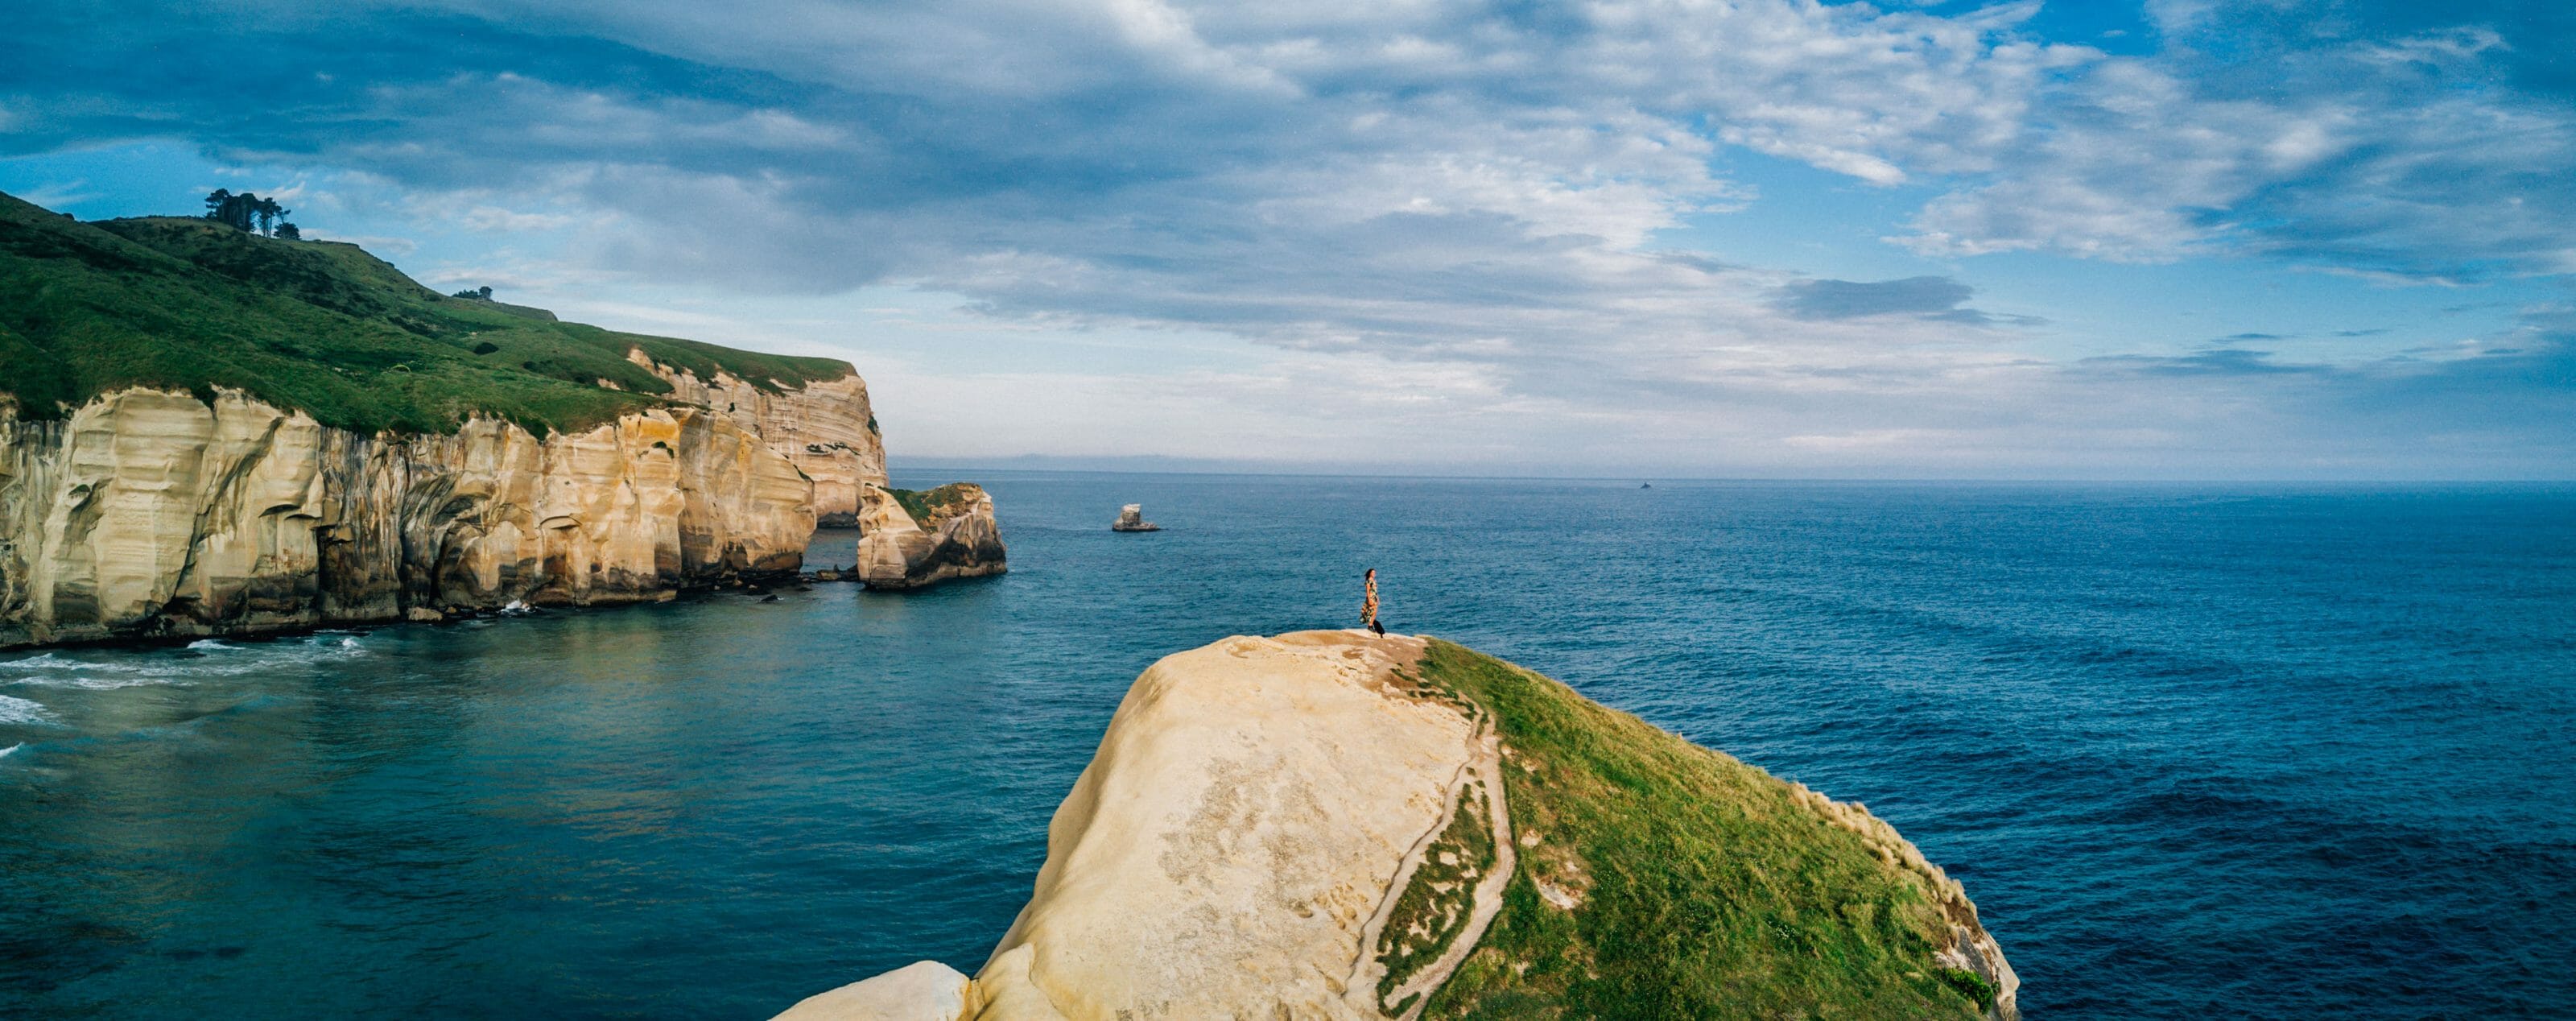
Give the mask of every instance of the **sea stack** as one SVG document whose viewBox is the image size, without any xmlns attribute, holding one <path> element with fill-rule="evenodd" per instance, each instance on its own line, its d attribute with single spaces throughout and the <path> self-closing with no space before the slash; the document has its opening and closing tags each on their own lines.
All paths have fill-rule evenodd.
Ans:
<svg viewBox="0 0 2576 1021">
<path fill-rule="evenodd" d="M 1589 701 L 1560 683 L 1446 642 L 1349 630 L 1230 638 L 1158 661 L 1131 686 L 1089 764 L 1055 815 L 1033 896 L 974 976 L 929 960 L 812 997 L 781 1014 L 786 1019 L 1328 1018 L 1718 1016 L 2014 1018 L 2018 981 L 1959 886 L 1864 807 L 1839 803 Z"/>
<path fill-rule="evenodd" d="M 989 494 L 973 483 L 954 483 L 919 492 L 871 484 L 862 496 L 855 573 L 867 588 L 883 590 L 915 589 L 953 579 L 1006 573 L 1006 554 Z"/>
<path fill-rule="evenodd" d="M 1110 527 L 1113 532 L 1145 532 L 1158 531 L 1160 526 L 1142 519 L 1141 504 L 1124 504 L 1118 517 Z"/>
</svg>

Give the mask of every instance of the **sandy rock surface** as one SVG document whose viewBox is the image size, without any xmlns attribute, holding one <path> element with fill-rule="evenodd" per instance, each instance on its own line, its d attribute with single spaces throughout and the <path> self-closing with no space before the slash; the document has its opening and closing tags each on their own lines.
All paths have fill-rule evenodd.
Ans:
<svg viewBox="0 0 2576 1021">
<path fill-rule="evenodd" d="M 1449 705 L 1413 696 L 1395 675 L 1421 653 L 1421 640 L 1337 631 L 1231 638 L 1159 661 L 1138 679 L 1117 711 L 1095 757 L 1055 816 L 1033 897 L 974 981 L 968 1008 L 952 1016 L 994 1021 L 1066 1018 L 1380 1018 L 1368 947 L 1398 882 L 1449 818 L 1466 778 L 1491 754 L 1490 736 Z"/>
<path fill-rule="evenodd" d="M 782 1021 L 954 1021 L 979 1009 L 970 978 L 938 962 L 924 961 L 810 997 L 777 1016 Z"/>
<path fill-rule="evenodd" d="M 515 424 L 480 418 L 445 436 L 359 436 L 226 390 L 210 404 L 188 394 L 133 388 L 97 397 L 64 420 L 29 422 L 0 411 L 0 646 L 93 638 L 236 633 L 319 624 L 407 619 L 510 603 L 570 605 L 666 598 L 681 588 L 799 566 L 815 522 L 813 484 L 763 437 L 712 411 L 680 407 L 630 415 L 581 433 L 537 438 Z"/>
<path fill-rule="evenodd" d="M 887 483 L 885 456 L 864 379 L 854 374 L 835 380 L 816 380 L 797 385 L 781 384 L 776 392 L 765 390 L 744 379 L 719 371 L 713 380 L 702 380 L 692 372 L 657 363 L 637 349 L 627 358 L 673 385 L 672 399 L 701 405 L 760 438 L 814 482 L 813 504 L 820 524 L 838 527 L 856 524 L 863 492 L 870 486 Z"/>
<path fill-rule="evenodd" d="M 1004 573 L 1007 556 L 990 496 L 973 484 L 958 484 L 965 497 L 965 510 L 928 523 L 917 522 L 882 486 L 871 485 L 861 501 L 857 523 L 862 532 L 857 547 L 854 570 L 861 581 L 873 589 L 915 589 L 947 580 Z"/>
</svg>

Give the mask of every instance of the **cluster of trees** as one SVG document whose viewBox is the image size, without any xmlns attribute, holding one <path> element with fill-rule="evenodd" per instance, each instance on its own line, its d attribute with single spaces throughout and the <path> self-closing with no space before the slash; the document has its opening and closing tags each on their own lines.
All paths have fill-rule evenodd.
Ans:
<svg viewBox="0 0 2576 1021">
<path fill-rule="evenodd" d="M 300 239 L 300 228 L 284 219 L 291 211 L 270 198 L 263 198 L 248 192 L 235 194 L 226 189 L 218 189 L 205 197 L 206 218 L 232 226 L 240 230 L 292 240 Z"/>
<path fill-rule="evenodd" d="M 490 301 L 493 293 L 493 288 L 487 285 L 478 288 L 462 290 L 454 293 L 452 297 Z"/>
</svg>

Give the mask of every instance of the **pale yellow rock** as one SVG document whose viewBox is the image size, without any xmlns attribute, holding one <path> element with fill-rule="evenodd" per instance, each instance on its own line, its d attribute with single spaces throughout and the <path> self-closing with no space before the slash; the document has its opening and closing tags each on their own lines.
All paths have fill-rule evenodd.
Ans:
<svg viewBox="0 0 2576 1021">
<path fill-rule="evenodd" d="M 808 998 L 776 1017 L 783 1021 L 955 1021 L 970 1016 L 978 1008 L 973 985 L 966 975 L 935 961 L 923 961 Z"/>
<path fill-rule="evenodd" d="M 1160 660 L 1137 680 L 1116 712 L 1095 756 L 1057 812 L 1032 898 L 972 984 L 978 1021 L 1149 1018 L 1376 1018 L 1372 936 L 1392 904 L 1393 890 L 1448 818 L 1469 775 L 1492 777 L 1492 736 L 1449 705 L 1405 690 L 1393 672 L 1421 654 L 1421 640 L 1345 631 L 1234 638 Z"/>
<path fill-rule="evenodd" d="M 185 393 L 133 388 L 100 396 L 61 421 L 25 422 L 0 405 L 0 646 L 144 634 L 197 635 L 376 620 L 524 602 L 573 605 L 669 598 L 677 589 L 742 573 L 796 570 L 814 526 L 813 485 L 791 460 L 725 416 L 687 407 L 633 414 L 578 434 L 538 438 L 512 423 L 477 419 L 446 436 L 364 436 L 322 427 L 308 418 L 220 389 L 211 405 Z"/>
<path fill-rule="evenodd" d="M 672 398 L 703 406 L 762 439 L 774 450 L 787 457 L 814 485 L 813 501 L 821 524 L 838 526 L 856 523 L 864 490 L 887 483 L 883 442 L 875 428 L 865 381 L 854 373 L 839 379 L 790 384 L 773 381 L 774 392 L 720 370 L 713 380 L 702 380 L 690 371 L 662 365 L 637 348 L 627 358 L 673 385 Z"/>
<path fill-rule="evenodd" d="M 882 486 L 870 485 L 861 504 L 858 525 L 862 533 L 857 546 L 854 573 L 870 588 L 897 589 L 916 588 L 951 579 L 1004 573 L 1007 559 L 991 497 L 977 485 L 955 484 L 963 496 L 962 508 L 922 527 Z"/>
</svg>

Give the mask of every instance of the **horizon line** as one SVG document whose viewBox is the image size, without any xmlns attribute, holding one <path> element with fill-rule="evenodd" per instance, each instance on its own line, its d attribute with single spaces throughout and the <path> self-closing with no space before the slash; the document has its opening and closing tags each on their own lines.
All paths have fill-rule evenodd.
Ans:
<svg viewBox="0 0 2576 1021">
<path fill-rule="evenodd" d="M 1932 484 L 1979 485 L 1984 484 L 2276 485 L 2535 486 L 2576 485 L 2576 477 L 2195 476 L 2191 477 L 2057 475 L 2010 476 L 1791 475 L 1625 474 L 1551 474 L 1538 469 L 1479 472 L 1440 471 L 1421 466 L 1337 466 L 1330 463 L 1170 458 L 1187 463 L 1158 467 L 1078 463 L 1086 461 L 1157 460 L 1163 455 L 1092 458 L 1080 456 L 1026 455 L 946 458 L 906 455 L 888 458 L 888 471 L 923 472 L 946 468 L 1061 474 L 1232 475 L 1264 477 L 1329 477 L 1487 481 L 1629 482 L 1637 483 Z"/>
</svg>

